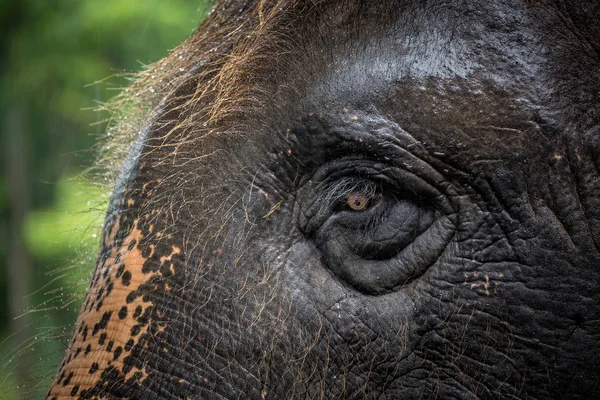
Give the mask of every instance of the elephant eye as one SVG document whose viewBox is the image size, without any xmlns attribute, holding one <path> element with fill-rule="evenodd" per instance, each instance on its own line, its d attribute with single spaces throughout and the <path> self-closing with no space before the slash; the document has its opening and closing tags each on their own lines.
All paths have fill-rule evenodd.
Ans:
<svg viewBox="0 0 600 400">
<path fill-rule="evenodd" d="M 350 210 L 355 211 L 361 211 L 366 209 L 377 202 L 377 197 L 379 196 L 373 195 L 365 195 L 364 193 L 356 192 L 352 192 L 346 196 L 345 203 L 345 207 Z"/>
<path fill-rule="evenodd" d="M 303 227 L 305 234 L 312 239 L 322 254 L 325 265 L 339 278 L 365 294 L 378 295 L 396 290 L 419 276 L 440 257 L 454 230 L 453 222 L 446 217 L 438 200 L 443 198 L 435 189 L 431 189 L 420 179 L 409 174 L 397 175 L 375 174 L 370 170 L 360 174 L 340 177 L 330 173 L 327 181 L 316 185 L 317 198 L 306 211 L 308 218 Z"/>
<path fill-rule="evenodd" d="M 327 200 L 324 204 L 333 204 L 333 212 L 356 212 L 365 211 L 376 204 L 380 196 L 380 190 L 374 182 L 357 178 L 344 178 L 330 185 L 326 190 L 327 196 Z"/>
</svg>

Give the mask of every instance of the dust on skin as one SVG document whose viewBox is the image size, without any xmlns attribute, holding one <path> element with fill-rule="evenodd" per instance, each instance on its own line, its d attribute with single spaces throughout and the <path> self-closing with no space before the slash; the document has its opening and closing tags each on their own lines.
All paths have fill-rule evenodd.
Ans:
<svg viewBox="0 0 600 400">
<path fill-rule="evenodd" d="M 121 226 L 117 221 L 106 237 L 106 243 L 112 243 L 107 256 L 99 259 L 92 281 L 81 310 L 73 337 L 68 347 L 66 357 L 57 374 L 48 398 L 55 399 L 70 397 L 91 398 L 95 391 L 114 383 L 115 378 L 124 382 L 139 383 L 146 378 L 148 372 L 138 363 L 130 362 L 132 351 L 136 345 L 148 346 L 139 339 L 146 337 L 151 324 L 148 320 L 151 314 L 152 303 L 144 300 L 144 296 L 139 295 L 139 288 L 155 275 L 161 274 L 157 271 L 143 271 L 144 262 L 154 253 L 153 247 L 147 257 L 143 256 L 139 246 L 143 232 L 137 228 L 139 220 L 134 220 L 131 231 L 121 240 L 117 238 Z M 173 247 L 171 256 L 164 256 L 161 260 L 167 262 L 171 260 L 172 255 L 180 253 L 180 248 Z M 164 330 L 164 326 L 158 325 L 158 332 Z M 172 262 L 169 268 L 173 270 Z"/>
</svg>

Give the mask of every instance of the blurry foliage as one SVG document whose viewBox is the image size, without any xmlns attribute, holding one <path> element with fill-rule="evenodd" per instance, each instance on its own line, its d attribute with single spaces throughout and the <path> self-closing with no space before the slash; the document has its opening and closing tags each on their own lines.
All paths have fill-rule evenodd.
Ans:
<svg viewBox="0 0 600 400">
<path fill-rule="evenodd" d="M 108 197 L 97 185 L 90 184 L 81 172 L 92 164 L 94 156 L 93 146 L 106 127 L 101 121 L 109 116 L 92 110 L 113 96 L 128 82 L 128 76 L 160 58 L 191 34 L 210 7 L 207 0 L 22 0 L 0 0 L 0 122 L 3 168 L 8 168 L 8 152 L 13 151 L 9 145 L 12 125 L 3 122 L 17 119 L 22 147 L 13 157 L 24 162 L 26 176 L 23 202 L 27 212 L 22 222 L 14 219 L 14 202 L 9 195 L 15 186 L 9 182 L 10 170 L 0 176 L 0 355 L 0 395 L 1 399 L 41 397 L 60 362 L 98 250 L 99 231 Z M 15 320 L 8 307 L 11 284 L 7 278 L 10 239 L 21 232 L 31 263 L 31 291 L 26 300 L 32 307 L 21 312 L 28 321 L 26 328 L 11 335 L 11 325 Z M 19 363 L 27 365 L 30 372 L 25 390 L 15 375 Z"/>
</svg>

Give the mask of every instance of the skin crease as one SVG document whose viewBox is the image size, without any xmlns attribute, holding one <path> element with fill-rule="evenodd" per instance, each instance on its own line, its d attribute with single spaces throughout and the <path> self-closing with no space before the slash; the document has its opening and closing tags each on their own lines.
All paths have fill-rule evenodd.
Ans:
<svg viewBox="0 0 600 400">
<path fill-rule="evenodd" d="M 64 360 L 49 391 L 48 398 L 157 398 L 273 399 L 296 398 L 589 399 L 600 395 L 600 150 L 599 145 L 600 85 L 600 12 L 593 2 L 439 1 L 346 1 L 222 1 L 188 41 L 157 65 L 133 89 L 147 97 L 152 113 L 145 117 L 134 146 L 117 185 L 106 221 L 97 266 Z M 346 203 L 357 198 L 367 202 L 357 210 Z"/>
</svg>

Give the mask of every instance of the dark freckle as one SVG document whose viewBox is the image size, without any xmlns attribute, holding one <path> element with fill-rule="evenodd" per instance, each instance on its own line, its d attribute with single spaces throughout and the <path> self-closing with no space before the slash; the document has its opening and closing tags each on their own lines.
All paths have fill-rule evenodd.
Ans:
<svg viewBox="0 0 600 400">
<path fill-rule="evenodd" d="M 122 263 L 118 268 L 116 274 L 116 278 L 119 278 L 123 274 L 125 266 L 126 265 Z"/>
<path fill-rule="evenodd" d="M 74 358 L 75 358 L 79 355 L 81 351 L 81 347 L 80 347 L 78 348 L 77 348 Z"/>
<path fill-rule="evenodd" d="M 104 344 L 107 337 L 107 334 L 103 332 L 100 336 L 98 341 L 100 345 L 103 345 Z"/>
<path fill-rule="evenodd" d="M 109 268 L 105 268 L 103 273 L 103 277 L 106 278 L 108 274 L 109 270 Z"/>
<path fill-rule="evenodd" d="M 135 336 L 140 333 L 141 327 L 140 325 L 134 325 L 131 329 L 131 336 Z"/>
<path fill-rule="evenodd" d="M 133 339 L 129 339 L 125 345 L 124 348 L 125 352 L 126 351 L 132 350 L 130 349 L 132 348 L 134 343 Z"/>
<path fill-rule="evenodd" d="M 96 311 L 100 311 L 100 309 L 101 309 L 103 305 L 103 301 L 99 301 L 96 307 Z"/>
<path fill-rule="evenodd" d="M 133 318 L 136 318 L 140 316 L 142 312 L 142 306 L 140 305 L 138 305 L 135 310 L 133 316 Z"/>
<path fill-rule="evenodd" d="M 113 350 L 112 349 L 114 345 L 114 341 L 110 340 L 112 341 L 109 341 L 108 345 L 106 350 L 109 352 Z"/>
<path fill-rule="evenodd" d="M 130 356 L 128 356 L 124 358 L 123 363 L 122 372 L 125 374 L 129 373 L 132 369 L 134 365 L 134 362 L 132 357 Z"/>
<path fill-rule="evenodd" d="M 125 271 L 122 276 L 122 281 L 123 285 L 127 286 L 130 284 L 131 276 L 131 272 L 127 271 Z"/>
<path fill-rule="evenodd" d="M 124 349 L 120 346 L 119 346 L 115 349 L 114 354 L 114 360 L 116 360 L 121 354 L 123 350 Z"/>
<path fill-rule="evenodd" d="M 107 291 L 106 296 L 107 296 L 112 292 L 114 285 L 112 282 L 110 283 L 109 283 L 107 287 Z"/>
<path fill-rule="evenodd" d="M 117 264 L 121 261 L 121 255 L 119 252 L 115 258 L 115 259 L 114 263 Z"/>
<path fill-rule="evenodd" d="M 60 375 L 57 381 L 57 382 L 59 385 L 64 378 L 64 374 L 65 376 L 64 370 Z"/>
<path fill-rule="evenodd" d="M 142 267 L 142 273 L 145 274 L 146 274 L 153 270 L 150 266 L 150 263 L 146 262 L 145 262 Z M 146 258 L 150 255 L 146 256 L 144 257 Z"/>
<path fill-rule="evenodd" d="M 127 316 L 127 307 L 125 306 L 123 306 L 120 310 L 118 314 L 118 317 L 121 319 L 125 319 Z"/>
<path fill-rule="evenodd" d="M 96 300 L 97 301 L 101 298 L 104 292 L 104 287 L 101 287 L 97 293 Z"/>
<path fill-rule="evenodd" d="M 94 362 L 91 367 L 89 371 L 89 374 L 93 374 L 94 373 L 98 370 L 99 366 L 98 363 Z"/>
<path fill-rule="evenodd" d="M 93 330 L 92 335 L 94 335 L 100 330 L 105 328 L 111 316 L 112 312 L 113 311 L 106 311 L 102 316 L 100 321 L 94 325 L 94 329 Z"/>
<path fill-rule="evenodd" d="M 110 253 L 106 252 L 102 255 L 102 264 L 103 266 L 106 262 L 108 258 L 109 254 Z"/>
<path fill-rule="evenodd" d="M 132 240 L 130 244 L 128 246 L 128 250 L 131 251 L 135 246 L 137 242 L 135 239 L 133 240 Z"/>
<path fill-rule="evenodd" d="M 143 313 L 145 314 L 143 315 L 139 318 L 138 319 L 139 324 L 142 325 L 142 326 L 147 324 L 149 320 L 149 315 L 148 317 L 147 313 Z"/>
<path fill-rule="evenodd" d="M 85 351 L 85 355 L 89 354 L 91 350 L 91 344 L 88 344 Z"/>
<path fill-rule="evenodd" d="M 129 293 L 126 298 L 126 303 L 129 304 L 133 302 L 138 296 L 138 295 L 136 291 L 133 291 Z"/>
<path fill-rule="evenodd" d="M 63 384 L 63 386 L 67 386 L 69 383 L 74 374 L 75 373 L 71 372 L 64 381 Z"/>
<path fill-rule="evenodd" d="M 71 392 L 71 396 L 75 396 L 79 390 L 79 386 L 77 385 L 73 387 Z"/>
<path fill-rule="evenodd" d="M 83 328 L 82 340 L 85 341 L 86 341 L 86 340 L 88 333 L 88 329 L 89 331 L 88 325 L 85 325 L 84 330 Z"/>
</svg>

